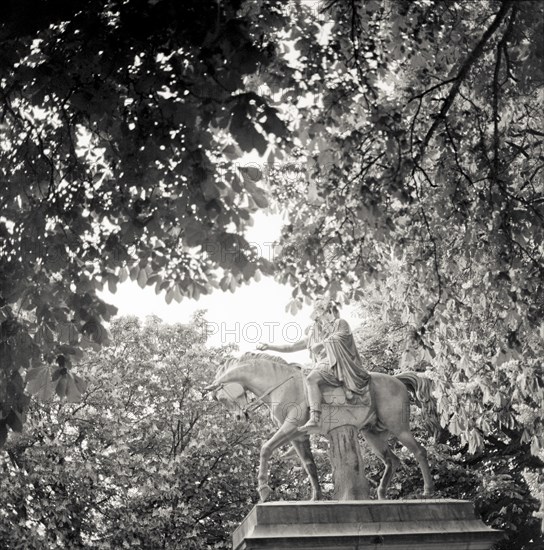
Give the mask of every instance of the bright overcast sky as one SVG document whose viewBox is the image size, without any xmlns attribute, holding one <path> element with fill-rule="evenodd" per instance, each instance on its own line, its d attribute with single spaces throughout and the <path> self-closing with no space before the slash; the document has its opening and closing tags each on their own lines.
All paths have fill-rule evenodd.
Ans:
<svg viewBox="0 0 544 550">
<path fill-rule="evenodd" d="M 118 286 L 117 292 L 113 294 L 106 290 L 100 294 L 103 299 L 119 308 L 118 315 L 135 315 L 144 319 L 147 315 L 157 315 L 167 323 L 188 322 L 195 311 L 199 309 L 207 310 L 206 318 L 209 322 L 210 345 L 220 345 L 224 343 L 237 343 L 242 351 L 254 351 L 258 341 L 273 342 L 277 344 L 295 341 L 302 336 L 302 332 L 310 323 L 310 306 L 304 305 L 303 309 L 295 315 L 286 312 L 285 307 L 291 298 L 291 287 L 279 284 L 270 277 L 263 277 L 260 281 L 241 286 L 234 293 L 217 290 L 212 294 L 203 296 L 197 301 L 190 299 L 185 299 L 180 303 L 173 301 L 170 305 L 166 304 L 164 293 L 156 295 L 153 287 L 140 288 L 136 282 L 129 280 Z M 270 249 L 269 244 L 279 238 L 282 222 L 281 215 L 267 215 L 256 213 L 254 226 L 248 229 L 246 235 L 247 241 L 261 245 L 263 252 Z M 309 362 L 309 357 L 306 351 L 283 355 L 287 360 L 298 362 Z M 353 322 L 347 310 L 345 314 L 348 321 Z"/>
<path fill-rule="evenodd" d="M 206 318 L 209 322 L 210 345 L 237 343 L 242 351 L 254 351 L 258 341 L 281 343 L 296 341 L 297 337 L 302 337 L 302 331 L 310 322 L 310 307 L 306 306 L 295 316 L 285 311 L 285 307 L 291 298 L 291 290 L 289 286 L 281 285 L 269 277 L 264 277 L 258 282 L 254 281 L 238 288 L 234 293 L 217 290 L 211 294 L 202 296 L 199 300 L 185 299 L 180 303 L 173 301 L 170 305 L 166 304 L 164 293 L 156 295 L 153 287 L 140 288 L 136 282 L 129 280 L 119 286 L 115 294 L 105 291 L 101 293 L 101 297 L 119 308 L 118 315 L 135 315 L 143 318 L 148 315 L 157 315 L 167 323 L 188 322 L 195 311 L 199 309 L 207 310 Z M 249 242 L 259 245 L 264 253 L 271 249 L 269 244 L 278 239 L 282 222 L 281 215 L 267 215 L 256 213 L 254 226 L 248 229 L 246 236 Z M 308 360 L 307 352 L 297 352 L 286 356 L 289 360 L 304 362 Z"/>
</svg>

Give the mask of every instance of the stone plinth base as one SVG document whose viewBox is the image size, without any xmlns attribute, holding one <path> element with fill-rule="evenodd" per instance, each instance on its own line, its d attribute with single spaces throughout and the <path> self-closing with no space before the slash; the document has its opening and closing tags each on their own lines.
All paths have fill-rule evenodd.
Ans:
<svg viewBox="0 0 544 550">
<path fill-rule="evenodd" d="M 366 548 L 378 550 L 420 550 L 427 549 L 450 550 L 490 550 L 494 543 L 502 538 L 502 533 L 488 527 L 475 516 L 472 502 L 457 500 L 430 500 L 388 501 L 298 502 L 270 502 L 256 505 L 233 535 L 233 550 L 259 550 L 263 549 L 286 550 L 360 550 Z"/>
</svg>

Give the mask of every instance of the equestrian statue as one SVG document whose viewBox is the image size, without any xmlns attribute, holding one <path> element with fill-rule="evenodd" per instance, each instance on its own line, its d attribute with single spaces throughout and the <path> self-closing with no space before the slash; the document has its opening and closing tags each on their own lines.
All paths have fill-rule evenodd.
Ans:
<svg viewBox="0 0 544 550">
<path fill-rule="evenodd" d="M 309 434 L 322 434 L 328 438 L 335 490 L 334 497 L 339 500 L 363 500 L 369 498 L 368 481 L 365 476 L 357 434 L 361 433 L 372 450 L 384 463 L 385 469 L 377 491 L 378 499 L 385 499 L 390 481 L 400 462 L 388 443 L 390 436 L 394 436 L 415 455 L 423 476 L 425 496 L 431 496 L 435 489 L 425 449 L 414 437 L 409 427 L 410 409 L 410 392 L 431 425 L 438 430 L 439 424 L 434 400 L 431 394 L 431 381 L 410 371 L 395 376 L 379 373 L 369 373 L 364 369 L 348 323 L 339 317 L 336 303 L 323 298 L 315 303 L 312 318 L 314 322 L 300 341 L 285 345 L 259 344 L 260 353 L 246 353 L 239 358 L 229 360 L 219 369 L 213 382 L 206 390 L 213 391 L 216 398 L 234 411 L 247 414 L 261 405 L 267 406 L 278 429 L 261 447 L 258 480 L 258 488 L 261 502 L 268 500 L 272 492 L 268 484 L 268 464 L 271 454 L 283 445 L 290 443 L 309 477 L 312 490 L 312 500 L 318 500 L 322 497 L 315 464 L 310 445 Z M 299 351 L 308 348 L 312 361 L 312 368 L 306 373 L 301 366 L 264 352 L 268 351 L 287 352 Z M 248 392 L 257 397 L 250 402 Z"/>
</svg>

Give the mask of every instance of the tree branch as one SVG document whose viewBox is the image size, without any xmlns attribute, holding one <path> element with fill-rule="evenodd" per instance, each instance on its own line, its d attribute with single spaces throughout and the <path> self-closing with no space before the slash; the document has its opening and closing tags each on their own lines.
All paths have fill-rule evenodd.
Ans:
<svg viewBox="0 0 544 550">
<path fill-rule="evenodd" d="M 417 159 L 421 158 L 432 137 L 440 124 L 445 118 L 457 95 L 461 85 L 474 64 L 482 54 L 485 46 L 507 15 L 513 3 L 512 0 L 507 0 L 503 2 L 499 11 L 491 24 L 484 33 L 476 46 L 462 65 L 459 71 L 439 113 L 436 117 L 425 137 L 422 144 Z"/>
<path fill-rule="evenodd" d="M 514 7 L 509 20 L 507 28 L 497 46 L 497 51 L 493 79 L 493 100 L 492 104 L 493 114 L 493 174 L 492 180 L 498 183 L 499 173 L 499 164 L 500 140 L 498 124 L 499 120 L 499 95 L 501 86 L 499 82 L 502 57 L 503 48 L 505 48 L 517 14 L 517 8 Z"/>
</svg>

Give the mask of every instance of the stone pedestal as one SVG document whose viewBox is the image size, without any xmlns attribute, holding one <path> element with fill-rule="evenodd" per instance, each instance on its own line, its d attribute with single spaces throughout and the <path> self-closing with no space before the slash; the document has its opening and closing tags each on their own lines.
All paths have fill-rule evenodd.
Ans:
<svg viewBox="0 0 544 550">
<path fill-rule="evenodd" d="M 475 516 L 472 502 L 457 500 L 430 500 L 388 501 L 298 502 L 270 502 L 256 505 L 233 535 L 233 550 L 361 550 L 367 548 L 377 550 L 422 550 L 426 549 L 449 550 L 490 550 L 494 543 L 502 538 L 502 533 L 488 527 Z"/>
<path fill-rule="evenodd" d="M 340 501 L 365 500 L 369 498 L 369 484 L 364 471 L 364 463 L 357 435 L 358 430 L 352 425 L 343 425 L 328 432 L 327 437 L 329 441 L 329 458 L 331 463 L 334 488 L 334 499 Z"/>
</svg>

